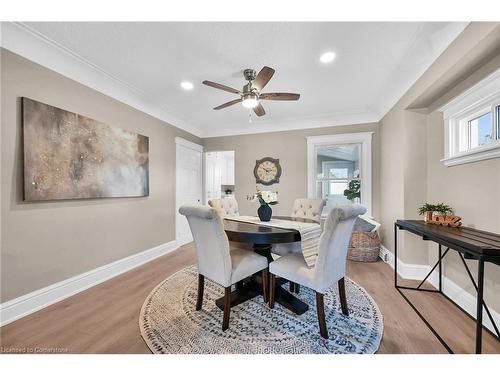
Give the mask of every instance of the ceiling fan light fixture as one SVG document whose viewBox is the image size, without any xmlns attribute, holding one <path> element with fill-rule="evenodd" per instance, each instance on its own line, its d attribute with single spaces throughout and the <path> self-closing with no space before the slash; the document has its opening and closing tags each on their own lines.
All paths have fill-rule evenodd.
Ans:
<svg viewBox="0 0 500 375">
<path fill-rule="evenodd" d="M 244 77 L 247 82 L 243 87 L 241 91 L 222 84 L 206 80 L 202 81 L 202 84 L 221 90 L 238 95 L 238 98 L 222 104 L 213 108 L 215 110 L 220 110 L 234 105 L 241 102 L 243 107 L 252 110 L 259 117 L 263 116 L 267 113 L 262 105 L 261 100 L 268 101 L 295 101 L 300 98 L 300 94 L 290 93 L 269 93 L 271 92 L 262 93 L 263 88 L 266 86 L 275 73 L 274 69 L 267 66 L 264 66 L 256 76 L 254 69 L 248 69 L 244 70 Z"/>
<path fill-rule="evenodd" d="M 257 105 L 258 107 L 259 102 L 256 95 L 254 94 L 248 94 L 244 96 L 243 99 L 242 103 L 243 107 L 251 109 L 256 107 Z"/>
</svg>

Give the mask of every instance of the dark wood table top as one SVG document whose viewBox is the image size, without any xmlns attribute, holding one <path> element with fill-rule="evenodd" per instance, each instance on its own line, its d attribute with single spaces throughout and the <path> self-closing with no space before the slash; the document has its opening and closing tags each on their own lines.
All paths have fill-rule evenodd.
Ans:
<svg viewBox="0 0 500 375">
<path fill-rule="evenodd" d="M 400 228 L 434 241 L 458 250 L 466 250 L 477 255 L 483 255 L 487 256 L 500 257 L 500 234 L 480 230 L 468 227 L 450 227 L 427 223 L 422 220 L 397 220 L 396 225 Z"/>
<path fill-rule="evenodd" d="M 258 244 L 288 243 L 293 242 L 300 241 L 300 234 L 297 230 L 272 227 L 264 224 L 260 225 L 257 223 L 249 223 L 233 220 L 229 217 L 224 219 L 224 229 L 230 241 Z M 315 221 L 307 219 L 287 217 L 285 216 L 273 216 L 273 218 L 278 219 L 314 223 Z"/>
</svg>

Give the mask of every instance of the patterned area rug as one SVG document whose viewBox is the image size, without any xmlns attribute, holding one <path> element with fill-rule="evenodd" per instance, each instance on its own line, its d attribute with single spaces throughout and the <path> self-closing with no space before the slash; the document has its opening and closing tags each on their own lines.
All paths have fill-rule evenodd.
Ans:
<svg viewBox="0 0 500 375">
<path fill-rule="evenodd" d="M 319 335 L 314 291 L 302 286 L 298 297 L 310 306 L 307 312 L 298 316 L 278 304 L 271 311 L 260 296 L 232 308 L 229 329 L 223 332 L 221 326 L 223 313 L 215 304 L 215 300 L 223 295 L 223 288 L 205 278 L 205 291 L 202 311 L 195 311 L 197 291 L 197 270 L 195 265 L 178 272 L 165 280 L 152 291 L 142 306 L 139 322 L 142 336 L 153 353 L 197 354 L 231 353 L 235 354 L 268 353 L 276 354 L 345 353 L 375 353 L 379 346 L 383 331 L 383 318 L 375 302 L 363 288 L 346 278 L 346 291 L 350 315 L 346 318 L 341 312 L 336 287 L 330 289 L 325 296 L 325 307 L 329 339 L 325 340 Z"/>
</svg>

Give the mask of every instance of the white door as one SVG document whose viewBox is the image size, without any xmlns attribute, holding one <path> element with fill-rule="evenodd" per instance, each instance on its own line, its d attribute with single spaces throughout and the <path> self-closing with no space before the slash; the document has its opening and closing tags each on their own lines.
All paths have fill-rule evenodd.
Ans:
<svg viewBox="0 0 500 375">
<path fill-rule="evenodd" d="M 221 185 L 234 185 L 234 151 L 225 151 L 223 152 L 219 152 L 220 157 L 221 161 Z"/>
<path fill-rule="evenodd" d="M 205 154 L 206 164 L 205 170 L 206 180 L 206 201 L 213 199 L 221 199 L 221 181 L 222 177 L 221 164 L 221 158 L 218 152 L 208 152 Z"/>
<path fill-rule="evenodd" d="M 192 241 L 191 232 L 186 218 L 178 213 L 179 207 L 186 204 L 194 205 L 201 204 L 202 196 L 202 154 L 203 148 L 199 145 L 188 141 L 182 138 L 176 137 L 176 229 L 176 239 L 179 245 Z"/>
</svg>

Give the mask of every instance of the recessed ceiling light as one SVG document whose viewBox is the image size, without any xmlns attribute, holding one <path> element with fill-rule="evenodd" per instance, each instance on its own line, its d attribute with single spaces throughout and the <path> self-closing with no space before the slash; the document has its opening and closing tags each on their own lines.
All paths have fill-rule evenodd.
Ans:
<svg viewBox="0 0 500 375">
<path fill-rule="evenodd" d="M 194 87 L 192 83 L 187 81 L 182 81 L 180 85 L 183 89 L 188 90 L 194 89 L 192 88 Z"/>
<path fill-rule="evenodd" d="M 332 62 L 335 58 L 336 56 L 334 52 L 331 51 L 323 53 L 320 57 L 320 61 L 325 64 L 328 63 Z"/>
</svg>

